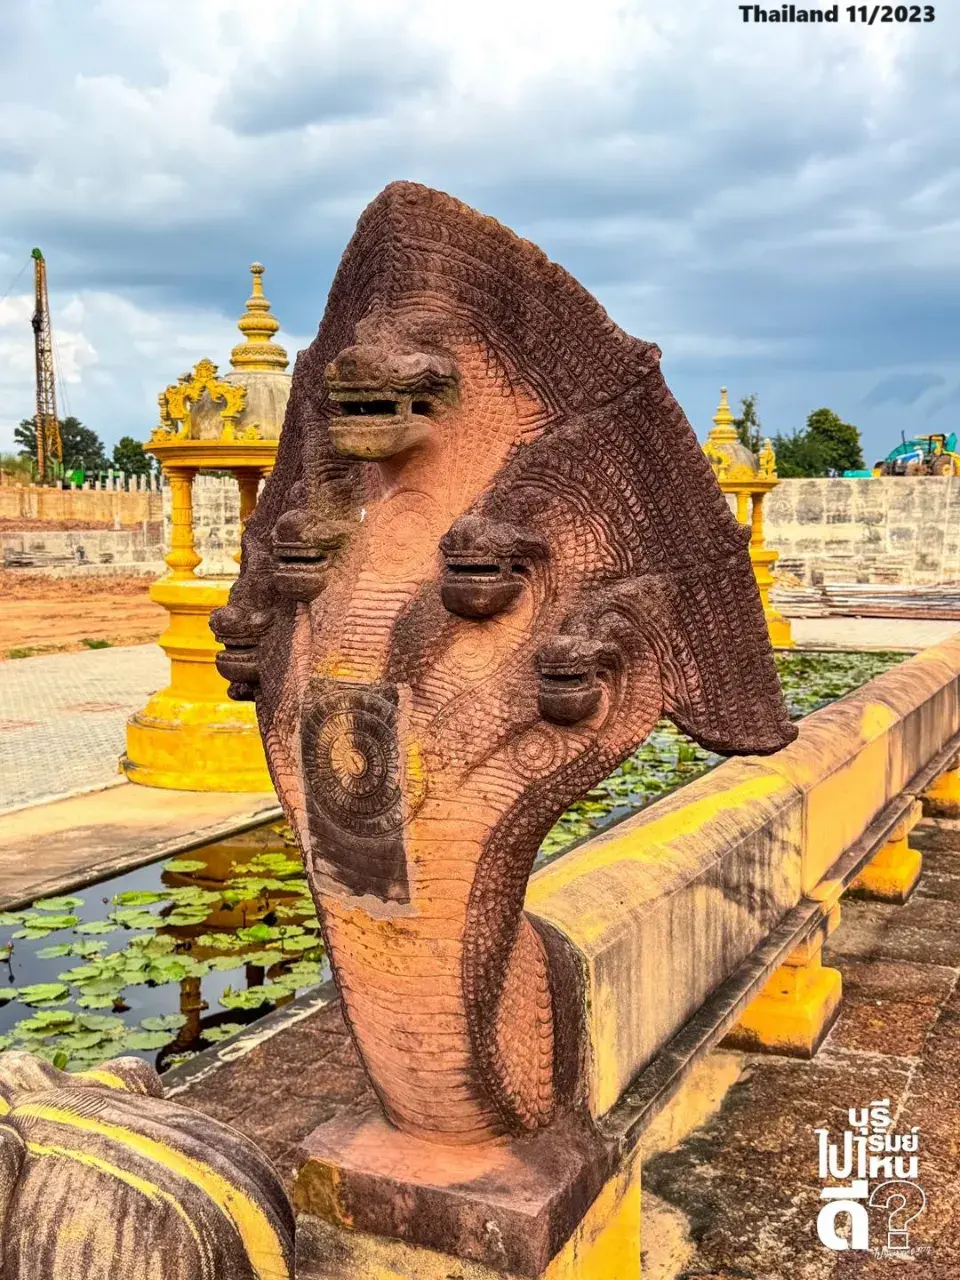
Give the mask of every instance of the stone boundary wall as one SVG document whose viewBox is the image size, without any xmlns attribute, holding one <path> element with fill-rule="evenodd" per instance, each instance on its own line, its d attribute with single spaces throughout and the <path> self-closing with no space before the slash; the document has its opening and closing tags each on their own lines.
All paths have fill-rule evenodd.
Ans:
<svg viewBox="0 0 960 1280">
<path fill-rule="evenodd" d="M 780 552 L 779 568 L 795 573 L 805 585 L 836 582 L 856 583 L 931 584 L 960 581 L 960 477 L 911 477 L 786 479 L 770 492 L 763 504 L 766 544 Z"/>
<path fill-rule="evenodd" d="M 73 531 L 39 530 L 0 532 L 0 567 L 55 569 L 62 575 L 69 570 L 81 570 L 88 566 L 107 566 L 119 572 L 126 570 L 141 573 L 160 572 L 164 569 L 162 540 L 163 525 L 161 520 L 147 521 L 138 529 L 119 530 L 100 528 Z"/>
<path fill-rule="evenodd" d="M 798 739 L 774 756 L 733 759 L 554 862 L 530 878 L 525 908 L 563 933 L 577 955 L 584 976 L 590 1059 L 588 1070 L 589 1102 L 595 1117 L 609 1112 L 635 1077 L 698 1010 L 713 991 L 756 951 L 790 910 L 804 899 L 827 897 L 838 860 L 960 729 L 960 635 L 913 657 L 802 721 Z"/>
<path fill-rule="evenodd" d="M 780 552 L 779 567 L 798 576 L 805 585 L 836 582 L 918 585 L 960 581 L 960 477 L 887 477 L 864 479 L 791 479 L 782 481 L 764 500 L 764 525 L 767 545 Z M 92 526 L 164 521 L 165 538 L 169 540 L 170 510 L 169 487 L 160 492 L 112 490 L 65 490 L 0 486 L 0 519 L 28 518 L 90 520 Z M 205 560 L 200 573 L 234 573 L 232 556 L 238 545 L 239 494 L 231 478 L 201 475 L 194 480 L 195 545 Z"/>
<path fill-rule="evenodd" d="M 90 521 L 90 528 L 73 531 L 33 529 L 0 531 L 0 567 L 25 554 L 36 561 L 35 567 L 62 576 L 87 576 L 97 564 L 105 573 L 130 571 L 161 574 L 166 568 L 163 558 L 171 537 L 171 499 L 169 485 L 159 491 L 87 490 L 60 490 L 24 486 L 19 489 L 0 487 L 0 518 Z M 233 576 L 239 571 L 233 556 L 239 545 L 239 490 L 232 478 L 203 475 L 195 477 L 193 488 L 195 546 L 203 559 L 197 570 L 200 575 Z M 136 521 L 140 527 L 122 529 L 115 526 Z"/>
<path fill-rule="evenodd" d="M 239 489 L 233 478 L 203 475 L 194 478 L 193 488 L 194 538 L 197 552 L 204 558 L 196 573 L 218 575 L 235 575 L 239 567 L 232 557 L 239 548 Z M 164 492 L 164 513 L 165 547 L 170 546 L 171 526 L 170 491 L 168 487 Z"/>
<path fill-rule="evenodd" d="M 161 519 L 161 493 L 157 491 L 113 489 L 63 489 L 35 486 L 1 486 L 0 491 L 0 519 L 13 519 L 89 521 L 91 525 L 111 526 L 118 522 L 123 526 Z"/>
</svg>

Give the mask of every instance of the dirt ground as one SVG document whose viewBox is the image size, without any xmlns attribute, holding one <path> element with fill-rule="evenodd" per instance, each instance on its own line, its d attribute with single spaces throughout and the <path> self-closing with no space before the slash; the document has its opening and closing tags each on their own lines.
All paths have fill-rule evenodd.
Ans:
<svg viewBox="0 0 960 1280">
<path fill-rule="evenodd" d="M 64 652 L 115 645 L 130 645 L 155 641 L 166 625 L 167 612 L 150 599 L 147 592 L 153 577 L 52 578 L 42 574 L 0 571 L 0 661 L 43 653 Z"/>
</svg>

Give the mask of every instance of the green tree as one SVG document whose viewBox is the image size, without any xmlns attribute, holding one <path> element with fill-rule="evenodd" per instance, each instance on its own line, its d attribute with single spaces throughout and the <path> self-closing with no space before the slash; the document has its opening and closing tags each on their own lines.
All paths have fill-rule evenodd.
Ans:
<svg viewBox="0 0 960 1280">
<path fill-rule="evenodd" d="M 856 427 L 841 420 L 839 416 L 830 409 L 822 408 L 812 412 L 808 417 L 806 427 L 807 435 L 817 446 L 828 470 L 840 474 L 845 470 L 863 469 L 864 465 L 860 433 Z"/>
<path fill-rule="evenodd" d="M 823 476 L 827 474 L 826 466 L 819 446 L 816 441 L 812 441 L 805 430 L 788 435 L 777 434 L 772 440 L 777 462 L 777 472 L 780 478 L 791 478 Z"/>
<path fill-rule="evenodd" d="M 777 462 L 778 473 L 782 478 L 826 476 L 864 468 L 860 433 L 856 427 L 844 422 L 831 410 L 823 408 L 809 413 L 805 429 L 787 436 L 777 435 L 773 441 Z"/>
<path fill-rule="evenodd" d="M 8 452 L 0 453 L 0 470 L 12 479 L 15 484 L 29 484 L 33 478 L 34 466 L 32 460 L 24 455 Z"/>
<path fill-rule="evenodd" d="M 58 420 L 63 450 L 63 464 L 68 469 L 81 461 L 88 472 L 107 469 L 110 465 L 100 439 L 93 430 L 85 426 L 74 416 Z M 20 446 L 21 455 L 36 460 L 37 448 L 35 418 L 21 420 L 14 432 L 15 443 Z"/>
<path fill-rule="evenodd" d="M 123 436 L 114 447 L 112 460 L 114 467 L 129 474 L 150 475 L 153 469 L 153 458 L 144 451 L 143 445 L 132 437 Z"/>
<path fill-rule="evenodd" d="M 740 443 L 753 452 L 758 453 L 761 446 L 762 429 L 756 411 L 757 394 L 752 394 L 741 397 L 741 414 L 733 420 Z"/>
</svg>

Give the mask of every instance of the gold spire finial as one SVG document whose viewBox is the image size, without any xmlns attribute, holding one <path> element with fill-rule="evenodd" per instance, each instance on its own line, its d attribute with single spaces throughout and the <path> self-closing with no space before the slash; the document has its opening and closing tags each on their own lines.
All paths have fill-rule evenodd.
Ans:
<svg viewBox="0 0 960 1280">
<path fill-rule="evenodd" d="M 714 426 L 707 437 L 713 441 L 734 441 L 738 438 L 734 424 L 734 418 L 727 399 L 727 387 L 721 387 L 721 399 L 716 413 L 713 418 Z"/>
<path fill-rule="evenodd" d="M 247 300 L 245 312 L 238 322 L 238 327 L 246 340 L 234 347 L 231 353 L 231 364 L 234 369 L 255 370 L 284 370 L 290 362 L 284 348 L 273 341 L 273 335 L 280 329 L 280 324 L 270 312 L 270 304 L 263 294 L 262 278 L 264 266 L 255 261 L 250 268 L 253 279 L 251 296 Z"/>
</svg>

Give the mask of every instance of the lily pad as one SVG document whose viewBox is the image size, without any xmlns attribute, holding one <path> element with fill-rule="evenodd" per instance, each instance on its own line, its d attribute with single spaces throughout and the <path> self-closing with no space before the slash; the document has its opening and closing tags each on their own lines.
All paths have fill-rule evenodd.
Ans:
<svg viewBox="0 0 960 1280">
<path fill-rule="evenodd" d="M 146 1031 L 142 1032 L 133 1032 L 124 1038 L 124 1047 L 128 1049 L 147 1050 L 158 1049 L 167 1044 L 170 1038 L 166 1032 L 158 1031 Z"/>
<path fill-rule="evenodd" d="M 119 906 L 144 906 L 168 900 L 168 893 L 146 890 L 131 890 L 115 895 L 113 902 Z"/>
<path fill-rule="evenodd" d="M 236 991 L 227 986 L 220 998 L 220 1004 L 229 1009 L 253 1010 L 270 1001 L 273 997 L 264 986 L 254 987 Z"/>
<path fill-rule="evenodd" d="M 153 1032 L 178 1030 L 187 1023 L 187 1017 L 178 1013 L 174 1013 L 160 1016 L 142 1018 L 140 1025 L 144 1030 Z"/>
<path fill-rule="evenodd" d="M 85 903 L 83 898 L 72 896 L 60 896 L 34 901 L 33 906 L 34 910 L 45 912 L 69 912 Z"/>
<path fill-rule="evenodd" d="M 15 1031 L 19 1034 L 25 1034 L 29 1035 L 38 1032 L 61 1031 L 75 1022 L 75 1015 L 68 1010 L 44 1010 L 40 1009 L 30 1017 L 22 1020 L 16 1024 Z"/>
<path fill-rule="evenodd" d="M 207 869 L 208 865 L 207 861 L 187 858 L 176 858 L 165 863 L 164 869 L 186 874 L 196 872 Z"/>
<path fill-rule="evenodd" d="M 68 943 L 66 944 L 58 944 L 40 949 L 36 952 L 37 958 L 44 959 L 57 958 L 73 954 L 73 945 Z"/>
<path fill-rule="evenodd" d="M 121 1034 L 127 1029 L 121 1017 L 89 1014 L 80 1014 L 77 1019 L 78 1024 L 86 1029 L 98 1031 L 102 1034 L 115 1035 Z"/>
<path fill-rule="evenodd" d="M 203 1039 L 209 1043 L 218 1043 L 231 1037 L 240 1031 L 244 1030 L 244 1024 L 238 1023 L 226 1023 L 208 1029 L 203 1032 Z"/>
<path fill-rule="evenodd" d="M 69 995 L 69 988 L 64 982 L 32 984 L 19 989 L 18 998 L 21 1003 L 30 1006 L 41 1006 L 59 1001 Z"/>
<path fill-rule="evenodd" d="M 117 1000 L 116 996 L 105 994 L 85 994 L 80 996 L 76 999 L 76 1003 L 80 1008 L 89 1009 L 101 1009 L 114 1008 L 117 1004 Z"/>
</svg>

